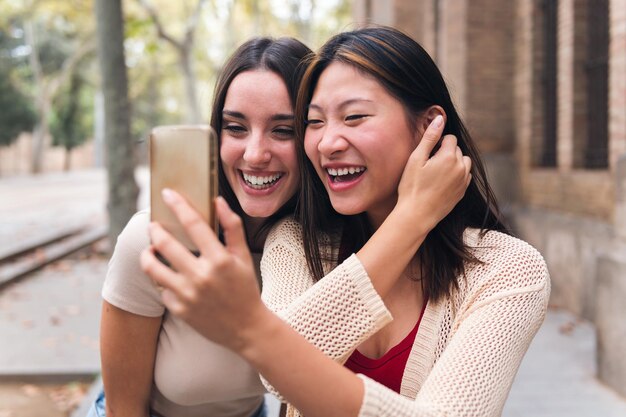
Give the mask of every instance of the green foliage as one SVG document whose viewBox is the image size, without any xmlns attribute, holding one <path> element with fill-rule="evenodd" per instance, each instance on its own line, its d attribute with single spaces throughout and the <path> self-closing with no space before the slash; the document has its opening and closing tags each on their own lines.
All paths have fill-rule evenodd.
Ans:
<svg viewBox="0 0 626 417">
<path fill-rule="evenodd" d="M 18 137 L 20 133 L 33 130 L 36 123 L 37 118 L 30 99 L 17 88 L 14 82 L 9 69 L 4 65 L 0 65 L 0 146 L 8 146 Z"/>
<path fill-rule="evenodd" d="M 51 118 L 50 129 L 53 139 L 53 146 L 62 146 L 67 150 L 71 150 L 76 147 L 79 146 L 92 136 L 93 128 L 93 93 L 87 85 L 82 77 L 77 71 L 72 74 L 68 88 L 60 94 L 55 102 L 55 106 Z"/>
</svg>

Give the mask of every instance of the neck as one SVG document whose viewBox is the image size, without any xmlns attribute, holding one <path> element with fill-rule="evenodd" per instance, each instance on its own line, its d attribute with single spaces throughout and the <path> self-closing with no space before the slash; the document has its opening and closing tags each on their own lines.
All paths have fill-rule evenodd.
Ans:
<svg viewBox="0 0 626 417">
<path fill-rule="evenodd" d="M 395 200 L 387 206 L 378 207 L 367 211 L 367 215 L 371 226 L 372 226 L 373 230 L 377 230 L 387 218 L 392 211 L 396 204 L 397 200 Z"/>
<path fill-rule="evenodd" d="M 421 297 L 423 297 L 422 290 L 422 279 L 418 260 L 414 257 L 407 266 L 398 280 L 394 284 L 385 298 L 387 299 L 402 298 L 408 293 L 416 293 Z"/>
<path fill-rule="evenodd" d="M 243 221 L 245 226 L 246 236 L 247 242 L 251 252 L 261 252 L 263 248 L 266 236 L 266 233 L 258 234 L 261 227 L 267 219 L 263 217 L 251 217 L 244 214 L 243 217 Z"/>
</svg>

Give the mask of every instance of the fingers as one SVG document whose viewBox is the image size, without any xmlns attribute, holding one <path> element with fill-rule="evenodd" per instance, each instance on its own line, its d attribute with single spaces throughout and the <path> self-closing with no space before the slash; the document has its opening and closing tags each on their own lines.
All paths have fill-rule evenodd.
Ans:
<svg viewBox="0 0 626 417">
<path fill-rule="evenodd" d="M 154 248 L 150 246 L 150 248 L 143 250 L 140 256 L 140 264 L 142 269 L 156 284 L 169 290 L 176 294 L 182 294 L 186 284 L 184 278 L 171 269 L 166 266 L 157 259 L 154 253 Z"/>
<path fill-rule="evenodd" d="M 466 175 L 470 175 L 472 163 L 470 157 L 468 156 L 463 156 L 462 158 L 465 169 Z"/>
<path fill-rule="evenodd" d="M 169 262 L 174 270 L 187 275 L 194 275 L 194 267 L 198 260 L 189 250 L 164 229 L 160 224 L 154 222 L 149 225 L 150 240 L 153 248 Z"/>
<path fill-rule="evenodd" d="M 223 229 L 224 236 L 228 250 L 242 260 L 248 261 L 251 257 L 248 247 L 242 220 L 237 214 L 232 211 L 223 197 L 217 197 L 215 203 L 216 212 L 221 225 Z"/>
<path fill-rule="evenodd" d="M 444 121 L 443 116 L 437 115 L 434 120 L 430 123 L 416 149 L 417 156 L 422 162 L 426 162 L 429 158 L 432 151 L 440 139 L 444 129 Z"/>
<path fill-rule="evenodd" d="M 162 196 L 164 201 L 176 216 L 190 238 L 196 245 L 202 254 L 212 251 L 218 251 L 222 246 L 214 232 L 207 223 L 184 199 L 184 198 L 174 191 L 169 189 L 162 189 Z"/>
<path fill-rule="evenodd" d="M 186 309 L 184 305 L 172 290 L 165 288 L 162 293 L 162 299 L 165 306 L 170 312 L 176 315 L 181 316 L 185 313 Z"/>
<path fill-rule="evenodd" d="M 431 159 L 445 166 L 448 173 L 458 172 L 458 177 L 464 189 L 466 189 L 471 181 L 471 170 L 472 162 L 469 156 L 463 155 L 461 148 L 456 144 L 458 143 L 457 138 L 453 135 L 447 135 L 442 139 L 440 148 L 437 152 Z"/>
</svg>

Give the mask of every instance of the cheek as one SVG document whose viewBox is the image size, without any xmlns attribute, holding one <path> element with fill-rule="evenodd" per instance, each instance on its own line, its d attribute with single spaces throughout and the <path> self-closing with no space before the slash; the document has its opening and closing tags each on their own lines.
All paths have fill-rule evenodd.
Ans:
<svg viewBox="0 0 626 417">
<path fill-rule="evenodd" d="M 225 138 L 222 141 L 220 149 L 220 157 L 222 161 L 222 165 L 225 167 L 232 167 L 237 160 L 242 157 L 244 152 L 245 148 L 231 139 Z"/>
<path fill-rule="evenodd" d="M 281 143 L 281 147 L 273 152 L 274 157 L 279 156 L 281 162 L 289 171 L 293 176 L 297 177 L 299 173 L 299 165 L 297 156 L 296 145 L 295 140 L 287 142 Z"/>
<path fill-rule="evenodd" d="M 317 142 L 312 133 L 308 129 L 305 135 L 304 144 L 305 152 L 307 156 L 311 161 L 315 163 L 318 158 L 319 154 L 318 149 Z"/>
</svg>

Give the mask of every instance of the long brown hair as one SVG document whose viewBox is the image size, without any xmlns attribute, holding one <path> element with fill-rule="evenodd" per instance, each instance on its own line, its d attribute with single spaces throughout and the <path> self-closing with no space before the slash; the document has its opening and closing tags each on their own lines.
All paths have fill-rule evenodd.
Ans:
<svg viewBox="0 0 626 417">
<path fill-rule="evenodd" d="M 303 146 L 303 142 L 309 103 L 320 76 L 331 63 L 339 62 L 353 66 L 359 71 L 374 78 L 394 97 L 402 103 L 408 116 L 417 116 L 432 105 L 440 105 L 448 116 L 444 133 L 457 136 L 459 148 L 472 160 L 472 181 L 463 198 L 449 214 L 430 232 L 416 255 L 419 261 L 423 289 L 433 301 L 450 294 L 451 290 L 458 285 L 457 277 L 464 273 L 465 262 L 478 262 L 462 239 L 467 227 L 508 232 L 503 222 L 493 193 L 488 183 L 483 163 L 471 136 L 461 120 L 453 104 L 447 87 L 439 70 L 427 52 L 415 41 L 398 30 L 387 27 L 372 27 L 339 34 L 327 41 L 316 55 L 311 58 L 299 90 L 296 107 L 296 127 L 299 137 L 299 146 Z M 302 185 L 296 216 L 303 226 L 304 246 L 308 265 L 317 280 L 323 277 L 322 260 L 319 245 L 318 232 L 324 232 L 337 237 L 333 243 L 340 246 L 337 262 L 341 262 L 351 253 L 358 251 L 372 235 L 373 230 L 365 214 L 342 216 L 333 209 L 323 185 L 309 161 L 302 161 Z"/>
<path fill-rule="evenodd" d="M 234 78 L 242 72 L 261 69 L 270 71 L 278 75 L 283 81 L 290 97 L 291 105 L 295 106 L 298 90 L 305 68 L 303 60 L 313 52 L 308 47 L 295 38 L 285 37 L 275 39 L 268 37 L 255 37 L 245 42 L 236 50 L 223 67 L 215 87 L 210 124 L 218 135 L 220 148 L 224 105 L 228 90 Z M 245 215 L 225 175 L 220 158 L 218 172 L 220 193 L 226 200 L 231 208 L 241 217 Z M 278 220 L 286 215 L 293 213 L 298 195 L 294 195 L 291 199 L 276 212 L 266 220 L 259 233 L 268 229 Z M 255 240 L 255 236 L 247 236 L 251 240 Z"/>
</svg>

